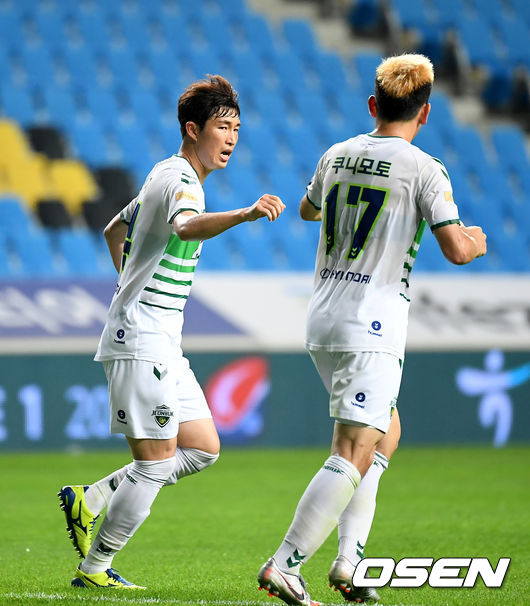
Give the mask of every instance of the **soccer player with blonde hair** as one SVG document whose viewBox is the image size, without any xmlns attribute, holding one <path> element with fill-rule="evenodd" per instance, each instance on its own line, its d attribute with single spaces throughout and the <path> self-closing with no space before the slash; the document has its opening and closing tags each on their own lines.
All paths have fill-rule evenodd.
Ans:
<svg viewBox="0 0 530 606">
<path fill-rule="evenodd" d="M 384 59 L 376 70 L 375 93 L 368 100 L 368 108 L 375 121 L 375 130 L 335 144 L 322 156 L 299 207 L 302 219 L 321 222 L 313 291 L 308 311 L 306 347 L 329 394 L 330 415 L 335 421 L 330 454 L 301 497 L 292 522 L 279 548 L 257 573 L 260 587 L 289 604 L 312 605 L 299 568 L 312 557 L 338 523 L 339 527 L 339 552 L 329 571 L 329 582 L 348 602 L 375 601 L 379 598 L 373 589 L 354 588 L 352 578 L 370 528 L 379 478 L 399 442 L 400 426 L 396 405 L 401 379 L 410 302 L 409 279 L 424 230 L 428 224 L 448 261 L 461 266 L 486 253 L 486 238 L 480 227 L 465 227 L 460 220 L 449 177 L 443 164 L 411 144 L 419 129 L 427 124 L 430 108 L 429 99 L 434 79 L 431 60 L 421 55 L 409 54 Z"/>
</svg>

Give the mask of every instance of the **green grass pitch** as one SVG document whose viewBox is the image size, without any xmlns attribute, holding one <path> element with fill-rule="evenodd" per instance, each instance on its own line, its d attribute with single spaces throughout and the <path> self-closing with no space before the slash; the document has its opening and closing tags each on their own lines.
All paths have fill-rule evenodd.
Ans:
<svg viewBox="0 0 530 606">
<path fill-rule="evenodd" d="M 129 461 L 126 452 L 89 453 L 81 455 L 55 454 L 1 454 L 0 465 L 2 504 L 0 511 L 0 604 L 34 605 L 39 604 L 153 604 L 241 606 L 247 605 L 272 606 L 284 604 L 257 590 L 256 574 L 263 561 L 274 552 L 290 522 L 299 496 L 328 453 L 323 450 L 225 450 L 216 466 L 161 491 L 150 516 L 113 564 L 126 578 L 149 587 L 145 592 L 88 591 L 69 587 L 78 560 L 66 534 L 64 518 L 55 495 L 61 484 L 92 482 Z M 502 588 L 486 588 L 480 578 L 475 589 L 434 589 L 428 586 L 416 589 L 380 589 L 383 606 L 503 605 L 520 606 L 530 603 L 528 578 L 530 481 L 527 474 L 530 448 L 521 446 L 498 450 L 487 448 L 401 448 L 382 478 L 375 521 L 366 550 L 368 556 L 392 556 L 396 561 L 404 557 L 452 557 L 488 556 L 495 566 L 499 557 L 513 558 Z M 340 596 L 327 587 L 327 571 L 336 551 L 335 533 L 302 569 L 313 599 L 329 604 L 344 604 Z"/>
</svg>

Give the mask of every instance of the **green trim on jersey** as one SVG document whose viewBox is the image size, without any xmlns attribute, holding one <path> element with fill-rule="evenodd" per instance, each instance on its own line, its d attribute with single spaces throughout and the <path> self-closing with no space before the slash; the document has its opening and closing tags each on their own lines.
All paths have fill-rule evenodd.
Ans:
<svg viewBox="0 0 530 606">
<path fill-rule="evenodd" d="M 185 157 L 181 155 L 177 154 L 172 154 L 176 157 L 184 159 L 190 166 L 195 173 L 198 179 L 199 179 L 199 183 L 201 183 L 200 178 L 197 172 L 189 160 Z M 202 187 L 202 184 L 201 185 Z"/>
<path fill-rule="evenodd" d="M 382 138 L 380 139 L 387 138 L 397 138 L 405 140 L 407 140 L 402 137 L 398 136 L 391 136 L 375 135 L 368 133 L 367 132 L 367 136 L 374 138 Z"/>
<path fill-rule="evenodd" d="M 410 274 L 413 268 L 413 263 L 417 256 L 420 244 L 427 225 L 426 220 L 422 218 L 420 221 L 412 242 L 406 254 L 410 257 L 410 260 L 405 260 L 403 265 L 404 275 L 401 279 L 401 282 L 404 283 L 407 289 L 410 287 L 409 282 Z M 408 303 L 411 300 L 403 293 L 399 293 Z"/>
<path fill-rule="evenodd" d="M 164 268 L 185 273 L 193 273 L 195 270 L 195 266 L 187 266 L 181 265 L 167 261 L 166 259 L 162 259 L 159 264 Z"/>
<path fill-rule="evenodd" d="M 433 156 L 431 156 L 431 158 L 440 164 L 443 168 L 441 169 L 443 174 L 447 179 L 450 183 L 450 179 L 447 170 L 445 166 L 441 160 Z"/>
<path fill-rule="evenodd" d="M 167 307 L 150 303 L 140 300 L 139 303 L 150 307 L 158 308 L 166 310 L 183 312 L 183 309 L 179 308 L 175 308 Z"/>
<path fill-rule="evenodd" d="M 441 227 L 452 224 L 458 224 L 460 223 L 460 219 L 454 219 L 452 220 L 448 220 L 434 225 L 430 228 L 432 232 Z"/>
<path fill-rule="evenodd" d="M 189 295 L 183 295 L 166 292 L 161 290 L 146 286 L 144 289 L 145 291 L 170 297 L 177 298 L 187 299 Z"/>
<path fill-rule="evenodd" d="M 177 215 L 184 211 L 192 211 L 196 213 L 196 214 L 200 214 L 200 213 L 197 209 L 191 208 L 181 208 L 183 209 L 178 209 L 171 217 L 168 223 L 171 224 L 172 224 Z"/>
<path fill-rule="evenodd" d="M 192 280 L 184 281 L 186 280 L 176 280 L 172 278 L 167 277 L 158 273 L 154 273 L 156 274 L 153 274 L 153 278 L 167 283 L 175 285 L 190 286 L 192 285 Z"/>
<path fill-rule="evenodd" d="M 182 241 L 177 234 L 171 234 L 167 245 L 164 251 L 164 253 L 181 260 L 194 260 L 194 255 L 200 245 L 200 241 L 191 240 L 189 241 Z"/>
<path fill-rule="evenodd" d="M 310 204 L 317 210 L 322 210 L 321 208 L 317 207 L 315 203 L 311 200 L 306 190 L 306 197 Z"/>
</svg>

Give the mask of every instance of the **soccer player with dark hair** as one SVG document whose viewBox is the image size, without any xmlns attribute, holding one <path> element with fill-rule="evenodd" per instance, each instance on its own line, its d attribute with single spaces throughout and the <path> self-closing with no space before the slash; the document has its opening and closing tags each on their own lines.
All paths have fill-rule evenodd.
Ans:
<svg viewBox="0 0 530 606">
<path fill-rule="evenodd" d="M 270 221 L 276 220 L 285 207 L 278 197 L 265 194 L 249 207 L 217 213 L 206 213 L 202 183 L 212 171 L 225 168 L 237 143 L 240 124 L 237 95 L 228 81 L 219 75 L 189 85 L 179 99 L 178 114 L 183 139 L 179 152 L 155 165 L 137 196 L 105 228 L 106 241 L 119 277 L 95 358 L 103 363 L 108 382 L 112 433 L 125 433 L 133 458 L 132 463 L 90 486 L 64 486 L 59 493 L 71 538 L 82 559 L 71 585 L 91 588 L 106 587 L 136 589 L 141 588 L 127 581 L 112 568 L 112 561 L 146 518 L 161 487 L 211 465 L 218 457 L 219 439 L 204 395 L 181 349 L 183 314 L 202 246 L 202 242 L 244 222 L 266 217 Z M 106 505 L 108 510 L 93 543 L 91 535 L 95 519 Z"/>
<path fill-rule="evenodd" d="M 441 162 L 412 145 L 412 140 L 427 121 L 430 110 L 429 97 L 434 79 L 432 63 L 422 55 L 408 54 L 385 59 L 376 70 L 375 94 L 367 100 L 370 113 L 375 119 L 375 130 L 333 145 L 320 160 L 299 207 L 302 219 L 321 222 L 313 292 L 308 311 L 306 347 L 329 394 L 330 416 L 335 420 L 330 456 L 311 481 L 298 504 L 291 526 L 273 557 L 264 564 L 258 574 L 259 585 L 288 604 L 311 605 L 299 568 L 315 553 L 338 523 L 339 527 L 339 552 L 329 571 L 329 582 L 350 602 L 373 601 L 379 598 L 374 590 L 353 587 L 352 578 L 370 528 L 379 478 L 399 442 L 400 428 L 396 405 L 401 380 L 410 301 L 409 280 L 424 229 L 428 223 L 448 261 L 460 266 L 486 253 L 486 238 L 480 227 L 465 227 L 459 219 L 447 171 Z"/>
</svg>

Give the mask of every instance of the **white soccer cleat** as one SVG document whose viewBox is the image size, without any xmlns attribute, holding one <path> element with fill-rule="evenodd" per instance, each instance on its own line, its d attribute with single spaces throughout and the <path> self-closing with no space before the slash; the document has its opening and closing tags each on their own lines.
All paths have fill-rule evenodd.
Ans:
<svg viewBox="0 0 530 606">
<path fill-rule="evenodd" d="M 335 591 L 339 591 L 347 602 L 351 602 L 371 604 L 379 602 L 380 597 L 374 588 L 366 587 L 355 587 L 352 582 L 355 567 L 348 559 L 343 556 L 338 556 L 333 563 L 328 575 L 330 585 Z"/>
<path fill-rule="evenodd" d="M 312 601 L 305 587 L 305 583 L 301 575 L 295 575 L 282 572 L 272 557 L 262 566 L 258 574 L 259 590 L 265 589 L 270 597 L 277 597 L 289 605 L 310 606 L 320 606 L 320 602 Z"/>
</svg>

